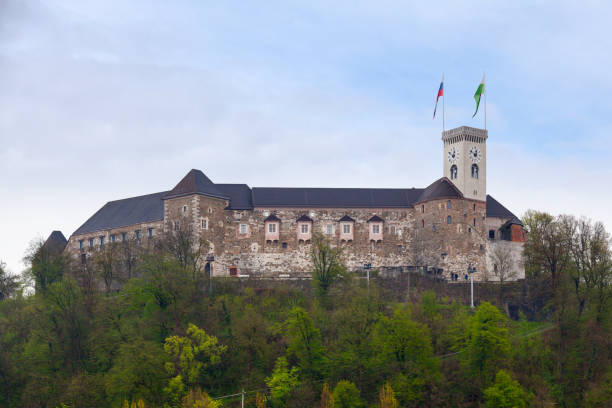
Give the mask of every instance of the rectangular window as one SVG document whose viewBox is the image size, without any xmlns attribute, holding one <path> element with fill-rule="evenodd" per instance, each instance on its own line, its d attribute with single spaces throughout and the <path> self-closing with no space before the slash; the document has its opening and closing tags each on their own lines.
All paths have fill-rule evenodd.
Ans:
<svg viewBox="0 0 612 408">
<path fill-rule="evenodd" d="M 282 248 L 285 249 L 287 248 L 287 243 L 285 242 L 282 243 Z"/>
<path fill-rule="evenodd" d="M 174 224 L 174 230 L 176 231 L 180 230 L 180 223 L 179 221 L 175 221 Z"/>
<path fill-rule="evenodd" d="M 236 219 L 239 220 L 241 219 L 241 213 L 237 213 L 236 215 Z"/>
<path fill-rule="evenodd" d="M 187 211 L 187 206 L 183 206 L 183 213 L 186 213 Z"/>
<path fill-rule="evenodd" d="M 100 242 L 100 246 L 104 246 L 105 241 L 105 237 L 104 236 L 100 236 L 99 238 Z"/>
<path fill-rule="evenodd" d="M 421 208 L 422 213 L 424 213 L 424 205 L 422 205 Z"/>
<path fill-rule="evenodd" d="M 346 234 L 350 234 L 351 232 L 351 225 L 349 224 L 344 224 L 343 227 L 343 233 Z"/>
<path fill-rule="evenodd" d="M 330 235 L 333 234 L 333 225 L 331 224 L 326 224 L 326 234 Z"/>
<path fill-rule="evenodd" d="M 148 237 L 153 237 L 153 230 L 155 229 L 151 228 L 148 228 Z"/>
<path fill-rule="evenodd" d="M 140 240 L 141 236 L 141 232 L 140 230 L 136 230 L 135 232 L 135 236 L 137 240 Z"/>
<path fill-rule="evenodd" d="M 473 226 L 476 226 L 476 218 L 474 218 L 473 221 Z"/>
<path fill-rule="evenodd" d="M 447 202 L 447 209 L 451 209 L 451 202 L 449 199 Z"/>
<path fill-rule="evenodd" d="M 116 236 L 117 235 L 113 234 L 110 236 L 111 242 L 111 243 L 115 243 L 116 241 Z"/>
<path fill-rule="evenodd" d="M 122 242 L 125 242 L 126 240 L 126 233 L 124 232 L 121 233 L 121 238 Z"/>
<path fill-rule="evenodd" d="M 268 231 L 271 233 L 276 233 L 277 229 L 276 231 L 276 225 L 275 223 L 271 223 L 269 224 L 268 225 Z"/>
<path fill-rule="evenodd" d="M 247 224 L 240 224 L 240 234 L 247 234 L 248 231 Z"/>
<path fill-rule="evenodd" d="M 303 234 L 307 234 L 309 230 L 309 228 L 308 224 L 302 224 L 301 227 L 301 231 Z"/>
<path fill-rule="evenodd" d="M 83 240 L 79 240 L 79 249 L 83 249 Z"/>
<path fill-rule="evenodd" d="M 201 222 L 201 228 L 203 229 L 207 229 L 207 221 L 206 219 L 202 219 Z"/>
<path fill-rule="evenodd" d="M 400 253 L 402 252 L 402 245 L 398 245 L 397 248 L 397 252 Z"/>
<path fill-rule="evenodd" d="M 395 235 L 396 231 L 396 227 L 394 226 L 390 226 L 389 228 L 389 232 L 391 235 Z"/>
<path fill-rule="evenodd" d="M 89 240 L 89 247 L 93 247 L 94 245 L 94 240 L 95 239 L 91 238 Z"/>
<path fill-rule="evenodd" d="M 375 234 L 379 234 L 380 232 L 380 225 L 376 224 L 374 225 L 372 225 L 372 233 Z"/>
<path fill-rule="evenodd" d="M 86 255 L 87 254 L 83 253 L 81 255 L 81 262 L 82 264 L 86 264 Z"/>
<path fill-rule="evenodd" d="M 489 239 L 495 239 L 495 230 L 489 230 Z"/>
</svg>

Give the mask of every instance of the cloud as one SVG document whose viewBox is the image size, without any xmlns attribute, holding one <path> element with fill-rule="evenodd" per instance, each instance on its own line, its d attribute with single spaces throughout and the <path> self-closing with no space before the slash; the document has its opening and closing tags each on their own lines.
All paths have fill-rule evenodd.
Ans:
<svg viewBox="0 0 612 408">
<path fill-rule="evenodd" d="M 604 205 L 612 196 L 600 184 L 611 176 L 602 164 L 611 161 L 609 103 L 602 95 L 611 87 L 606 70 L 611 57 L 601 50 L 610 48 L 609 5 L 588 3 L 579 7 L 565 2 L 514 2 L 506 4 L 441 2 L 435 7 L 425 3 L 369 2 L 280 2 L 263 4 L 147 1 L 5 1 L 0 4 L 0 170 L 0 195 L 3 200 L 0 224 L 11 233 L 0 236 L 1 256 L 15 272 L 21 269 L 20 259 L 30 238 L 60 228 L 68 235 L 108 200 L 169 189 L 191 168 L 200 168 L 216 182 L 244 182 L 254 186 L 424 187 L 442 174 L 440 122 L 431 120 L 434 96 L 441 72 L 445 71 L 447 127 L 462 125 L 482 126 L 482 116 L 470 120 L 474 107 L 472 96 L 484 70 L 488 77 L 489 191 L 518 214 L 530 207 L 588 215 L 612 225 Z"/>
</svg>

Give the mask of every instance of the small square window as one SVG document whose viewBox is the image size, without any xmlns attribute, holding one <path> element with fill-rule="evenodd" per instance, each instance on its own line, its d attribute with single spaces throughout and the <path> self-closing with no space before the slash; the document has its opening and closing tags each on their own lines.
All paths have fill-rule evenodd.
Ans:
<svg viewBox="0 0 612 408">
<path fill-rule="evenodd" d="M 248 228 L 247 224 L 240 224 L 240 234 L 247 234 L 248 230 Z"/>
<path fill-rule="evenodd" d="M 154 229 L 152 228 L 148 228 L 148 237 L 153 237 Z"/>
</svg>

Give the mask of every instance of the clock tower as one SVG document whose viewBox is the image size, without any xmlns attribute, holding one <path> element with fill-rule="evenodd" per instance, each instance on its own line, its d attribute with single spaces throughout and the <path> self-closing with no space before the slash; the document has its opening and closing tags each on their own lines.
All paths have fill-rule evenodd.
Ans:
<svg viewBox="0 0 612 408">
<path fill-rule="evenodd" d="M 488 137 L 487 130 L 463 126 L 457 128 L 448 130 L 442 133 L 442 137 L 444 148 L 443 154 L 444 166 L 444 176 L 451 180 L 455 185 L 463 194 L 465 198 L 486 201 L 486 141 Z"/>
</svg>

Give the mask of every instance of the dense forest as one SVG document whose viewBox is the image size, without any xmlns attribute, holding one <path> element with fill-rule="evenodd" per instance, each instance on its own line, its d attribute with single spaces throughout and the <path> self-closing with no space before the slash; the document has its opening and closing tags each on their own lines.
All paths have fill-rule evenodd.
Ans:
<svg viewBox="0 0 612 408">
<path fill-rule="evenodd" d="M 612 323 L 611 302 L 612 260 L 609 235 L 599 222 L 529 211 L 522 219 L 528 234 L 524 257 L 526 275 L 517 318 L 507 317 L 502 283 L 498 297 L 480 302 L 475 309 L 433 291 L 413 291 L 407 296 L 396 296 L 373 279 L 369 282 L 345 270 L 341 252 L 319 236 L 312 242 L 313 286 L 305 290 L 280 282 L 260 288 L 234 279 L 208 278 L 199 267 L 206 242 L 191 243 L 189 231 L 164 238 L 157 246 L 138 252 L 128 244 L 109 245 L 85 266 L 75 264 L 42 243 L 34 244 L 25 257 L 29 269 L 17 277 L 0 267 L 0 407 L 239 407 L 243 402 L 246 407 L 605 407 L 612 401 Z"/>
</svg>

